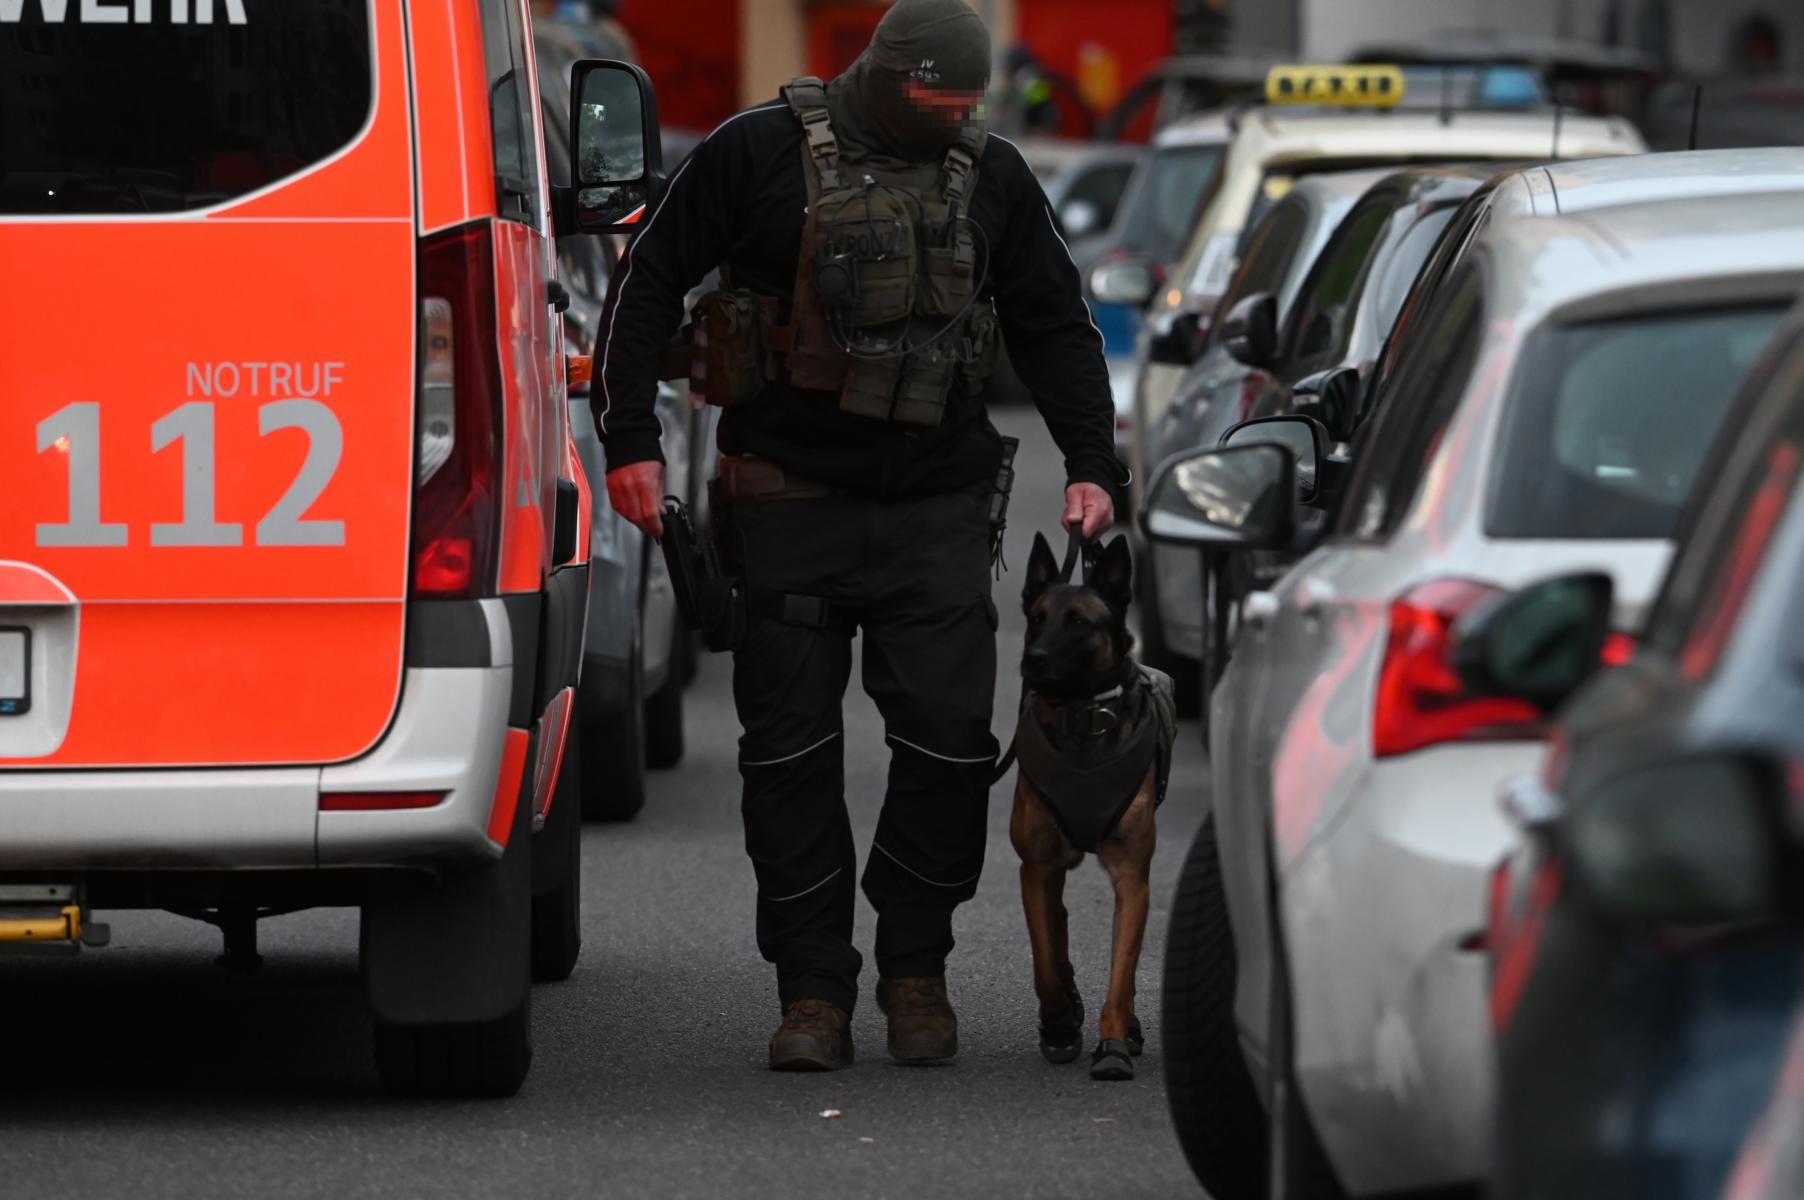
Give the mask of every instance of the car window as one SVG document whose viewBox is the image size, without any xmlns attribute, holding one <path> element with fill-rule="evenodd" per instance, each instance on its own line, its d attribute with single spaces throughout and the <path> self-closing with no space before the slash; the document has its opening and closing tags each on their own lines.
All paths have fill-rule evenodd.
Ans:
<svg viewBox="0 0 1804 1200">
<path fill-rule="evenodd" d="M 1286 170 L 1275 170 L 1266 173 L 1254 195 L 1252 207 L 1246 215 L 1242 228 L 1251 228 L 1288 195 L 1296 180 L 1296 175 Z"/>
<path fill-rule="evenodd" d="M 1386 538 L 1401 522 L 1415 496 L 1443 434 L 1456 413 L 1474 367 L 1482 336 L 1482 278 L 1476 266 L 1465 268 L 1447 287 L 1444 300 L 1426 315 L 1419 342 L 1400 370 L 1383 406 L 1360 431 L 1354 447 L 1354 471 L 1336 523 L 1336 534 L 1359 539 Z"/>
<path fill-rule="evenodd" d="M 1333 365 L 1337 350 L 1345 345 L 1349 335 L 1360 290 L 1379 239 L 1402 200 L 1398 194 L 1390 193 L 1361 202 L 1339 227 L 1313 267 L 1286 322 L 1284 357 L 1303 373 Z"/>
<path fill-rule="evenodd" d="M 1105 230 L 1112 226 L 1136 164 L 1132 162 L 1110 162 L 1090 165 L 1079 169 L 1061 199 L 1061 204 L 1076 201 L 1087 203 L 1094 207 L 1098 214 L 1096 229 Z"/>
<path fill-rule="evenodd" d="M 369 4 L 253 4 L 224 0 L 177 21 L 167 5 L 138 4 L 139 20 L 125 22 L 126 5 L 111 5 L 119 22 L 43 20 L 43 5 L 13 3 L 0 32 L 0 214 L 100 214 L 178 212 L 224 203 L 288 178 L 330 157 L 359 136 L 373 105 Z"/>
<path fill-rule="evenodd" d="M 543 205 L 532 114 L 526 40 L 518 0 L 482 0 L 480 7 L 484 56 L 487 69 L 498 208 L 501 216 L 537 225 Z"/>
<path fill-rule="evenodd" d="M 1384 331 L 1391 329 L 1410 289 L 1420 273 L 1442 232 L 1448 227 L 1455 211 L 1452 206 L 1432 211 L 1413 220 L 1394 249 L 1387 257 L 1372 300 L 1371 317 L 1374 327 Z"/>
<path fill-rule="evenodd" d="M 1505 424 L 1486 520 L 1487 533 L 1498 538 L 1660 538 L 1669 536 L 1703 458 L 1736 391 L 1765 346 L 1781 313 L 1777 306 L 1658 313 L 1540 330 L 1525 345 Z"/>
<path fill-rule="evenodd" d="M 1181 253 L 1218 172 L 1226 148 L 1220 143 L 1169 147 L 1156 151 L 1147 161 L 1144 172 L 1127 204 L 1120 232 L 1121 247 L 1143 253 L 1160 263 L 1170 263 Z"/>
<path fill-rule="evenodd" d="M 1241 260 L 1219 310 L 1223 315 L 1244 297 L 1264 292 L 1275 296 L 1280 292 L 1291 262 L 1298 250 L 1307 222 L 1306 204 L 1299 198 L 1292 198 L 1272 209 L 1266 218 L 1250 230 L 1241 254 Z"/>
<path fill-rule="evenodd" d="M 1459 207 L 1405 295 L 1361 391 L 1362 411 L 1382 402 L 1384 393 L 1419 329 L 1420 321 L 1443 284 L 1463 260 L 1467 250 L 1488 223 L 1492 190 L 1486 187 Z"/>
</svg>

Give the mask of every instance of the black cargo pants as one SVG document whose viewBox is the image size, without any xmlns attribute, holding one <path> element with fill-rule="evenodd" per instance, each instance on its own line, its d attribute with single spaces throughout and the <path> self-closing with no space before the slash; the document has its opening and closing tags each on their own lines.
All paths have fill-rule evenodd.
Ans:
<svg viewBox="0 0 1804 1200">
<path fill-rule="evenodd" d="M 990 730 L 996 667 L 997 612 L 990 595 L 987 500 L 973 491 L 914 500 L 880 501 L 849 496 L 734 502 L 723 523 L 724 551 L 753 589 L 823 597 L 857 616 L 862 637 L 862 683 L 882 714 L 890 757 L 886 795 L 861 886 L 879 916 L 874 955 L 885 978 L 941 975 L 954 942 L 950 922 L 956 906 L 974 895 L 984 859 L 989 778 L 999 748 Z M 862 959 L 852 943 L 857 862 L 844 795 L 844 755 L 872 755 L 875 747 L 844 745 L 842 705 L 852 663 L 851 635 L 753 617 L 734 653 L 734 697 L 743 732 L 739 747 L 746 845 L 758 879 L 757 940 L 762 955 L 776 966 L 781 1002 L 814 997 L 853 1011 Z"/>
</svg>

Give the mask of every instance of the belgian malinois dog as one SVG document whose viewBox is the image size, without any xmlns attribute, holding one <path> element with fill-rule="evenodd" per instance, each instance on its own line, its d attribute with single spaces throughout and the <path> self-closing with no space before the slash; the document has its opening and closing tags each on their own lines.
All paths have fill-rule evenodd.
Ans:
<svg viewBox="0 0 1804 1200">
<path fill-rule="evenodd" d="M 1045 538 L 1036 534 L 1022 595 L 1028 628 L 1022 662 L 1023 702 L 1014 749 L 1020 764 L 1010 825 L 1011 842 L 1020 856 L 1022 897 L 1031 940 L 1040 1025 L 1040 1052 L 1050 1063 L 1070 1063 L 1080 1054 L 1085 1013 L 1069 959 L 1064 887 L 1067 873 L 1093 852 L 1112 880 L 1115 896 L 1111 969 L 1090 1070 L 1094 1080 L 1130 1080 L 1145 1040 L 1135 1010 L 1136 975 L 1149 909 L 1149 874 L 1156 843 L 1155 813 L 1168 777 L 1175 712 L 1169 679 L 1134 662 L 1126 618 L 1132 595 L 1132 562 L 1126 537 L 1114 538 L 1083 582 L 1069 581 L 1077 547 L 1062 570 Z"/>
</svg>

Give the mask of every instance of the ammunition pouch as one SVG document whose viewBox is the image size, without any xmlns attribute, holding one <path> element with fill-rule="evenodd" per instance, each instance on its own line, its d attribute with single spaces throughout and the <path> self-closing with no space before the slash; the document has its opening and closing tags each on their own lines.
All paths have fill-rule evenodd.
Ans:
<svg viewBox="0 0 1804 1200">
<path fill-rule="evenodd" d="M 906 320 L 916 305 L 916 234 L 921 210 L 916 197 L 898 188 L 877 183 L 867 176 L 861 185 L 822 193 L 815 206 L 814 269 L 817 295 L 831 325 L 840 335 L 882 327 Z"/>
<path fill-rule="evenodd" d="M 742 289 L 730 292 L 718 289 L 704 294 L 697 303 L 693 325 L 693 342 L 689 372 L 691 391 L 709 404 L 727 409 L 756 398 L 776 376 L 771 335 L 775 321 L 776 301 Z"/>
</svg>

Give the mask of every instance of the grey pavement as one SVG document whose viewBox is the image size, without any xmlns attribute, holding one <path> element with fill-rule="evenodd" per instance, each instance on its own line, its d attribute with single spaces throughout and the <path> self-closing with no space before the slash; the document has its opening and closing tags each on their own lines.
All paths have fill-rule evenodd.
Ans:
<svg viewBox="0 0 1804 1200">
<path fill-rule="evenodd" d="M 901 1069 L 884 1058 L 883 1022 L 872 997 L 871 915 L 861 902 L 859 937 L 868 962 L 855 1028 L 859 1065 L 832 1075 L 774 1075 L 763 1068 L 765 1044 L 779 1015 L 772 976 L 752 945 L 754 878 L 742 850 L 728 662 L 710 655 L 688 700 L 688 755 L 679 769 L 655 775 L 645 813 L 633 824 L 584 831 L 585 948 L 572 979 L 534 991 L 535 1068 L 520 1096 L 501 1103 L 401 1103 L 382 1095 L 369 1060 L 372 1031 L 357 979 L 355 913 L 331 909 L 272 919 L 263 927 L 264 970 L 245 978 L 212 967 L 218 937 L 210 928 L 160 913 L 110 913 L 115 944 L 70 960 L 0 960 L 0 1191 L 15 1197 L 389 1196 L 824 1197 L 1176 1197 L 1200 1195 L 1175 1142 L 1161 1087 L 1159 969 L 1176 872 L 1205 806 L 1206 771 L 1194 727 L 1182 732 L 1169 801 L 1161 811 L 1151 923 L 1138 981 L 1149 1049 L 1134 1083 L 1091 1083 L 1084 1064 L 1051 1067 L 1038 1057 L 1028 945 L 1007 829 L 1010 783 L 992 793 L 989 859 L 977 899 L 960 911 L 949 986 L 961 1019 L 961 1058 L 950 1068 Z M 1055 534 L 1061 499 L 1058 455 L 1031 409 L 1006 409 L 997 422 L 1023 439 L 1005 573 L 995 589 L 1004 616 L 997 733 L 1009 726 L 1022 624 L 1016 599 L 1033 529 Z M 1090 1010 L 1090 1043 L 1106 974 L 1112 894 L 1093 861 L 1076 871 L 1068 889 L 1073 958 Z M 847 707 L 847 796 L 862 856 L 875 824 L 887 763 L 879 720 L 854 675 Z"/>
</svg>

